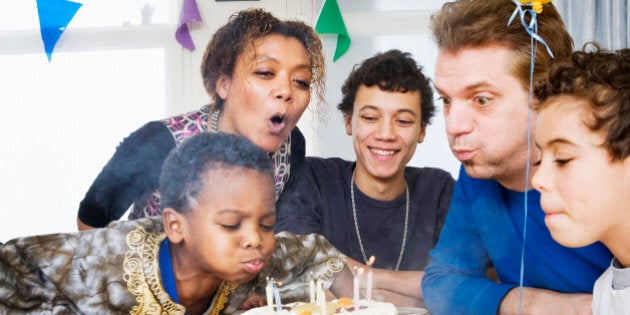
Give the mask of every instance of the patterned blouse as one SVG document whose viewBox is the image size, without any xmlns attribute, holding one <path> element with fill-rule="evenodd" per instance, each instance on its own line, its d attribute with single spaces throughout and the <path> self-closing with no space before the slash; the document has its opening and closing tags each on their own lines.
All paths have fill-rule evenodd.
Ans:
<svg viewBox="0 0 630 315">
<path fill-rule="evenodd" d="M 157 215 L 160 208 L 158 182 L 162 165 L 170 151 L 187 138 L 198 133 L 208 130 L 208 118 L 211 113 L 207 105 L 195 111 L 158 121 L 149 122 L 131 134 L 120 143 L 113 155 L 94 181 L 79 206 L 78 217 L 85 224 L 95 227 L 103 227 L 115 220 L 119 220 L 131 205 L 130 219 Z M 305 152 L 305 141 L 300 131 L 296 127 L 279 150 L 270 155 L 275 171 L 275 180 L 276 200 L 289 178 L 291 170 L 303 160 Z"/>
<path fill-rule="evenodd" d="M 210 113 L 209 106 L 205 106 L 200 109 L 186 114 L 172 117 L 161 121 L 168 129 L 174 138 L 177 146 L 188 138 L 203 131 L 217 131 L 208 129 L 208 124 Z M 270 155 L 275 173 L 275 184 L 276 200 L 282 191 L 290 175 L 291 147 L 291 134 L 289 136 L 279 150 Z M 159 190 L 156 190 L 147 192 L 135 202 L 129 217 L 130 219 L 134 219 L 142 217 L 158 215 L 160 210 L 160 195 Z"/>
</svg>

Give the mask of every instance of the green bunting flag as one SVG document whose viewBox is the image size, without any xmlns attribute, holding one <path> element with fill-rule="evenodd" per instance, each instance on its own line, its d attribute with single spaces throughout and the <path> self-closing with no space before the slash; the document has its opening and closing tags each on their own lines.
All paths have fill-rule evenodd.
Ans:
<svg viewBox="0 0 630 315">
<path fill-rule="evenodd" d="M 315 28 L 318 33 L 323 34 L 336 34 L 338 35 L 336 47 L 333 61 L 335 61 L 345 54 L 350 47 L 351 41 L 347 31 L 338 5 L 336 0 L 326 0 L 324 4 Z"/>
</svg>

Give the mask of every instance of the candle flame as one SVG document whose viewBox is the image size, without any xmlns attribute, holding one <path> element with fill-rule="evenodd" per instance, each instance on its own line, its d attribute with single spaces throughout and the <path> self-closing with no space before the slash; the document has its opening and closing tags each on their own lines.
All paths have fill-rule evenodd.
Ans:
<svg viewBox="0 0 630 315">
<path fill-rule="evenodd" d="M 376 256 L 372 255 L 367 262 L 367 265 L 370 266 L 374 263 L 375 259 L 375 257 Z"/>
</svg>

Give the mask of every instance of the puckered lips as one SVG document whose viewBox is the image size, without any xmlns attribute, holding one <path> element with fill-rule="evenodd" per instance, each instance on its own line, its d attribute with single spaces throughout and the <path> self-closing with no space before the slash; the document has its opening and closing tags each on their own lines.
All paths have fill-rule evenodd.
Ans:
<svg viewBox="0 0 630 315">
<path fill-rule="evenodd" d="M 269 132 L 274 135 L 281 135 L 283 131 L 287 124 L 287 119 L 286 114 L 274 114 L 269 120 Z"/>
<path fill-rule="evenodd" d="M 545 220 L 549 220 L 560 216 L 561 215 L 565 214 L 565 212 L 557 207 L 551 207 L 551 206 L 548 199 L 545 194 L 542 194 L 541 197 L 541 202 L 540 200 L 542 210 L 545 214 Z"/>
<path fill-rule="evenodd" d="M 262 257 L 257 257 L 255 258 L 246 260 L 242 262 L 243 268 L 243 269 L 249 273 L 253 274 L 257 274 L 263 269 L 264 265 L 264 261 Z"/>
<path fill-rule="evenodd" d="M 564 212 L 560 210 L 552 210 L 548 209 L 550 210 L 543 210 L 544 213 L 546 218 L 550 218 L 559 215 L 564 214 Z"/>
<path fill-rule="evenodd" d="M 467 161 L 471 159 L 472 158 L 474 154 L 474 150 L 469 149 L 465 149 L 454 148 L 452 151 L 455 157 L 461 162 Z"/>
</svg>

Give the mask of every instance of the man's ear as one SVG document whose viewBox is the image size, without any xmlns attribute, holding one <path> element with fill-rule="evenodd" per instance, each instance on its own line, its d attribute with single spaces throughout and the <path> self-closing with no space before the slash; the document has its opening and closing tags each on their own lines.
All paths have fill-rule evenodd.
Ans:
<svg viewBox="0 0 630 315">
<path fill-rule="evenodd" d="M 230 77 L 224 74 L 221 74 L 217 81 L 216 88 L 217 95 L 218 94 L 224 101 L 227 99 L 228 93 L 230 86 L 231 81 Z"/>
<path fill-rule="evenodd" d="M 184 227 L 186 223 L 184 214 L 178 212 L 171 208 L 165 208 L 162 212 L 162 219 L 164 227 L 164 231 L 168 238 L 171 243 L 177 244 L 183 241 L 184 237 Z"/>
<path fill-rule="evenodd" d="M 344 114 L 345 127 L 346 129 L 346 134 L 350 136 L 352 135 L 352 116 L 350 115 Z"/>
</svg>

